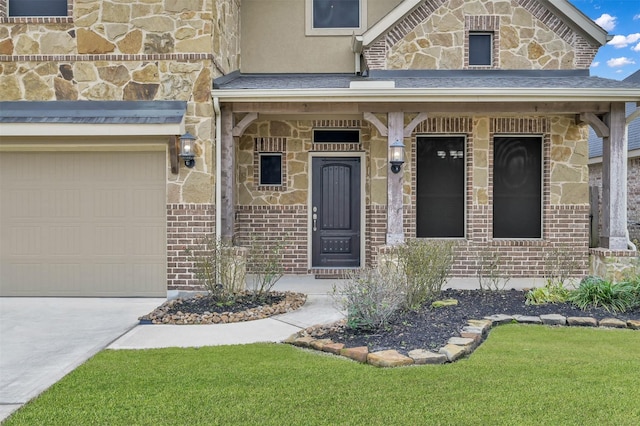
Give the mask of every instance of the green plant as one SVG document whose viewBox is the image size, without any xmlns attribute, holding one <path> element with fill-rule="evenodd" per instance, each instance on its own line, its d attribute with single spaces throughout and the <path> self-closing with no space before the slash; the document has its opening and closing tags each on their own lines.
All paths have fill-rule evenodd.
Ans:
<svg viewBox="0 0 640 426">
<path fill-rule="evenodd" d="M 400 271 L 404 276 L 404 287 L 405 298 L 404 307 L 408 309 L 418 309 L 426 303 L 431 302 L 439 296 L 451 270 L 454 259 L 454 253 L 455 243 L 450 241 L 438 241 L 413 239 L 393 249 L 392 255 L 395 259 Z"/>
<path fill-rule="evenodd" d="M 577 306 L 581 309 L 585 309 L 591 306 L 596 307 L 602 307 L 608 311 L 617 312 L 623 312 L 633 307 L 635 300 L 635 294 L 636 288 L 633 283 L 627 282 L 623 282 L 616 284 L 598 277 L 590 276 L 583 279 L 580 283 L 579 287 L 571 292 L 568 300 Z"/>
<path fill-rule="evenodd" d="M 551 303 L 561 303 L 566 302 L 570 294 L 569 290 L 565 288 L 561 282 L 558 282 L 548 279 L 546 285 L 542 287 L 531 289 L 525 294 L 526 304 L 531 305 L 537 305 Z"/>
<path fill-rule="evenodd" d="M 571 276 L 575 276 L 580 265 L 574 256 L 574 252 L 570 246 L 566 245 L 561 245 L 545 252 L 544 259 L 544 272 L 548 283 L 552 286 L 563 286 Z"/>
<path fill-rule="evenodd" d="M 389 267 L 380 269 L 367 268 L 347 273 L 347 278 L 341 289 L 334 286 L 332 295 L 343 310 L 347 312 L 347 326 L 354 329 L 373 330 L 384 328 L 390 319 L 401 307 L 405 299 L 402 289 L 403 277 L 398 268 Z"/>
<path fill-rule="evenodd" d="M 245 261 L 231 244 L 221 241 L 217 241 L 211 236 L 207 236 L 198 242 L 194 249 L 186 249 L 185 251 L 192 265 L 192 270 L 197 281 L 204 288 L 213 296 L 225 300 L 233 299 L 233 296 L 245 290 Z"/>
<path fill-rule="evenodd" d="M 277 281 L 284 275 L 283 256 L 285 244 L 281 241 L 275 241 L 271 238 L 264 237 L 260 238 L 252 236 L 247 258 L 247 263 L 250 274 L 248 281 L 249 282 L 248 289 L 252 292 L 255 299 L 259 300 L 272 290 Z"/>
<path fill-rule="evenodd" d="M 484 291 L 491 290 L 504 290 L 510 278 L 504 271 L 504 267 L 502 257 L 497 253 L 489 253 L 483 252 L 478 262 L 477 275 L 480 289 Z"/>
</svg>

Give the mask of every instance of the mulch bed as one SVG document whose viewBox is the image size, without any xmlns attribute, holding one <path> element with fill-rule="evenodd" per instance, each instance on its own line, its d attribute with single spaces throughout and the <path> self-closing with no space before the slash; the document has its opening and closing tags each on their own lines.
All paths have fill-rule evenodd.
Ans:
<svg viewBox="0 0 640 426">
<path fill-rule="evenodd" d="M 392 349 L 404 354 L 414 349 L 436 350 L 444 346 L 451 337 L 457 336 L 469 319 L 482 319 L 486 316 L 497 314 L 534 316 L 549 314 L 557 314 L 569 317 L 593 317 L 599 320 L 605 318 L 617 318 L 623 320 L 640 319 L 640 309 L 619 313 L 612 313 L 600 308 L 582 310 L 569 303 L 538 305 L 525 305 L 525 292 L 515 290 L 499 291 L 457 290 L 445 290 L 439 299 L 457 299 L 458 305 L 439 308 L 424 307 L 420 311 L 403 313 L 394 318 L 386 329 L 372 332 L 358 331 L 346 327 L 344 321 L 327 326 L 313 327 L 306 331 L 315 338 L 327 338 L 338 343 L 343 343 L 348 347 L 368 346 L 370 352 Z"/>
</svg>

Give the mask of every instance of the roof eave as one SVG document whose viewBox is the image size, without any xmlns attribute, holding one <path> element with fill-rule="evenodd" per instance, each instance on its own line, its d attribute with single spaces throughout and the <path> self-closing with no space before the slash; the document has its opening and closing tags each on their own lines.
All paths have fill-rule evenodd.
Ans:
<svg viewBox="0 0 640 426">
<path fill-rule="evenodd" d="M 269 89 L 249 90 L 245 89 L 213 90 L 211 95 L 223 102 L 401 102 L 428 102 L 433 103 L 448 102 L 465 102 L 470 103 L 483 102 L 638 102 L 640 98 L 640 89 L 603 89 L 589 89 L 581 88 L 569 89 L 547 88 L 510 88 L 506 89 L 490 88 L 431 88 L 427 89 L 411 88 L 378 88 L 374 89 Z"/>
</svg>

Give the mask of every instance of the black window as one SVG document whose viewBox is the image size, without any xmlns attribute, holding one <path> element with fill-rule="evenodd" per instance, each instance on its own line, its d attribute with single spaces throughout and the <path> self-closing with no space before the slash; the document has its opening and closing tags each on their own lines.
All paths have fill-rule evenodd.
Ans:
<svg viewBox="0 0 640 426">
<path fill-rule="evenodd" d="M 8 16 L 13 17 L 33 17 L 56 16 L 67 16 L 67 0 L 9 0 Z"/>
<path fill-rule="evenodd" d="M 314 129 L 313 134 L 313 143 L 360 143 L 360 133 L 358 129 Z"/>
<path fill-rule="evenodd" d="M 282 155 L 278 153 L 273 154 L 271 153 L 267 153 L 263 154 L 260 154 L 260 185 L 282 185 Z"/>
<path fill-rule="evenodd" d="M 483 33 L 471 32 L 469 35 L 469 65 L 482 66 L 492 66 L 492 49 L 493 45 L 491 33 Z"/>
<path fill-rule="evenodd" d="M 360 0 L 313 0 L 313 28 L 360 28 Z"/>
<path fill-rule="evenodd" d="M 417 200 L 416 237 L 464 237 L 465 205 L 465 138 L 461 136 L 441 136 L 436 137 L 417 137 Z"/>
<path fill-rule="evenodd" d="M 542 138 L 538 136 L 506 136 L 494 138 L 493 216 L 493 237 L 498 238 L 541 238 L 542 210 Z"/>
</svg>

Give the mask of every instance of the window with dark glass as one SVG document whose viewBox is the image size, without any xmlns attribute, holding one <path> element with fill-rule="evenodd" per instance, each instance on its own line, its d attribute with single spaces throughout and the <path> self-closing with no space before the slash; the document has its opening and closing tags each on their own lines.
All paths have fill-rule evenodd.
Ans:
<svg viewBox="0 0 640 426">
<path fill-rule="evenodd" d="M 503 136 L 494 138 L 493 212 L 493 238 L 541 238 L 542 228 L 542 138 L 538 136 Z"/>
<path fill-rule="evenodd" d="M 358 129 L 314 129 L 313 134 L 313 143 L 360 143 L 360 133 Z"/>
<path fill-rule="evenodd" d="M 67 0 L 9 0 L 8 5 L 8 16 L 13 17 L 34 17 L 57 16 L 67 16 Z"/>
<path fill-rule="evenodd" d="M 417 137 L 417 176 L 416 237 L 462 238 L 465 234 L 465 137 L 460 136 Z"/>
<path fill-rule="evenodd" d="M 260 165 L 260 185 L 282 185 L 282 155 L 278 153 L 265 153 L 259 155 Z"/>
<path fill-rule="evenodd" d="M 470 32 L 468 41 L 469 45 L 469 65 L 482 66 L 492 66 L 493 35 L 491 33 L 481 32 Z"/>
<path fill-rule="evenodd" d="M 360 0 L 313 0 L 313 28 L 360 28 Z"/>
</svg>

